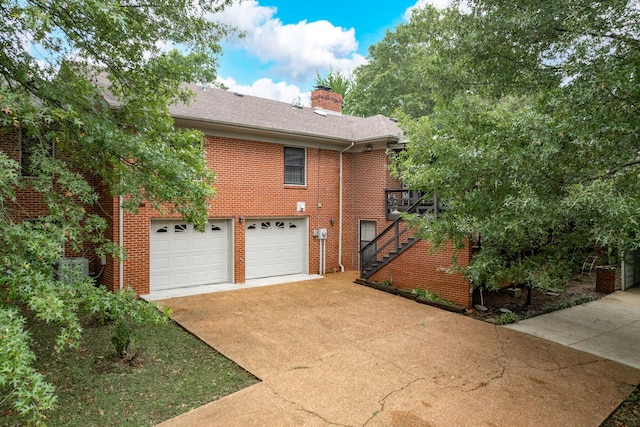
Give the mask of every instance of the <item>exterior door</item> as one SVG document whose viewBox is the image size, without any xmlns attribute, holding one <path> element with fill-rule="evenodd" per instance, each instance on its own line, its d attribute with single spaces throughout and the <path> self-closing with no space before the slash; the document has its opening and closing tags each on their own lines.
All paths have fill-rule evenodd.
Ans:
<svg viewBox="0 0 640 427">
<path fill-rule="evenodd" d="M 361 250 L 366 246 L 373 240 L 375 239 L 377 232 L 377 222 L 369 220 L 360 220 L 360 248 Z M 375 257 L 377 250 L 377 245 L 374 245 L 368 248 L 366 252 L 362 254 L 362 261 L 366 264 L 375 259 Z"/>
</svg>

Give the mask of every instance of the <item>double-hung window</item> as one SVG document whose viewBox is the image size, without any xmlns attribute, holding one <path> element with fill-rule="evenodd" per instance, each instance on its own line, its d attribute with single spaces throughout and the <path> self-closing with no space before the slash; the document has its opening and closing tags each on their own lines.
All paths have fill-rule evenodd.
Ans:
<svg viewBox="0 0 640 427">
<path fill-rule="evenodd" d="M 284 184 L 297 185 L 306 185 L 306 175 L 305 171 L 306 167 L 306 153 L 304 148 L 284 147 Z"/>
</svg>

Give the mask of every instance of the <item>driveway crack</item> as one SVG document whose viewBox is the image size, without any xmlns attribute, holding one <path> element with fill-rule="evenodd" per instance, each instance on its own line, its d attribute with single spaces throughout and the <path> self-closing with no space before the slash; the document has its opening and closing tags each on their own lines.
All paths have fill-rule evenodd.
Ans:
<svg viewBox="0 0 640 427">
<path fill-rule="evenodd" d="M 467 393 L 475 391 L 479 389 L 487 386 L 495 380 L 499 379 L 503 377 L 506 371 L 506 367 L 499 361 L 499 363 L 501 367 L 501 372 L 498 374 L 486 380 L 481 382 L 480 384 L 475 387 L 471 388 L 472 389 L 460 390 Z M 497 358 L 498 361 L 501 358 Z"/>
<path fill-rule="evenodd" d="M 386 401 L 393 395 L 401 392 L 410 387 L 414 384 L 420 381 L 424 380 L 424 378 L 418 377 L 409 382 L 405 384 L 401 387 L 391 391 L 381 399 L 378 402 L 381 408 L 380 410 L 375 412 L 363 425 L 364 426 L 368 425 L 376 416 L 385 411 Z"/>
<path fill-rule="evenodd" d="M 545 351 L 550 360 L 552 360 L 556 366 L 555 368 L 548 368 L 543 371 L 550 372 L 557 372 L 563 375 L 566 370 L 577 367 L 587 365 L 600 363 L 603 359 L 598 359 L 597 356 L 593 356 L 594 358 L 586 361 L 568 364 L 563 364 L 556 356 L 552 350 L 552 348 L 556 343 L 549 342 L 545 347 Z M 564 346 L 570 348 L 570 346 Z"/>
<path fill-rule="evenodd" d="M 331 421 L 319 414 L 313 411 L 306 408 L 299 403 L 281 396 L 280 394 L 269 385 L 264 384 L 272 391 L 272 393 L 276 396 L 281 400 L 297 408 L 299 411 L 304 412 L 321 420 L 328 425 L 334 426 L 345 427 L 355 427 L 347 424 L 343 424 Z"/>
</svg>

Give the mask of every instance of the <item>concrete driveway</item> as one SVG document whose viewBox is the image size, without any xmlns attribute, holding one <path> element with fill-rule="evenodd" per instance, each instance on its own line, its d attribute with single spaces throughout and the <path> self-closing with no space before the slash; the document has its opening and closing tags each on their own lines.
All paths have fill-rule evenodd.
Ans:
<svg viewBox="0 0 640 427">
<path fill-rule="evenodd" d="M 581 426 L 598 426 L 640 382 L 640 370 L 516 331 L 478 321 L 354 284 L 355 273 L 338 273 L 319 280 L 164 300 L 161 304 L 172 307 L 175 321 L 261 379 L 261 383 L 167 421 L 161 426 Z"/>
<path fill-rule="evenodd" d="M 624 292 L 620 291 L 608 295 L 596 301 L 524 320 L 508 326 L 508 328 L 533 335 L 551 341 L 628 365 L 640 369 L 640 286 Z"/>
</svg>

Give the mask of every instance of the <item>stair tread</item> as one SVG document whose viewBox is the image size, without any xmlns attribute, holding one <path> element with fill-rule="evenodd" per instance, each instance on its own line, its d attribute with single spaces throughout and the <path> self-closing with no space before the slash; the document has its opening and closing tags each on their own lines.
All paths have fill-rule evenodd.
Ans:
<svg viewBox="0 0 640 427">
<path fill-rule="evenodd" d="M 419 240 L 416 236 L 406 237 L 405 234 L 409 228 L 403 229 L 399 233 L 396 226 L 396 233 L 394 237 L 396 246 L 397 244 L 396 250 L 387 253 L 380 258 L 380 252 L 376 256 L 376 262 L 368 264 L 366 268 L 361 269 L 362 275 L 366 278 L 370 277 L 382 268 L 388 264 Z M 386 246 L 393 243 L 393 240 L 388 240 L 390 241 L 384 245 Z M 398 243 L 401 237 L 404 241 L 402 243 Z"/>
</svg>

